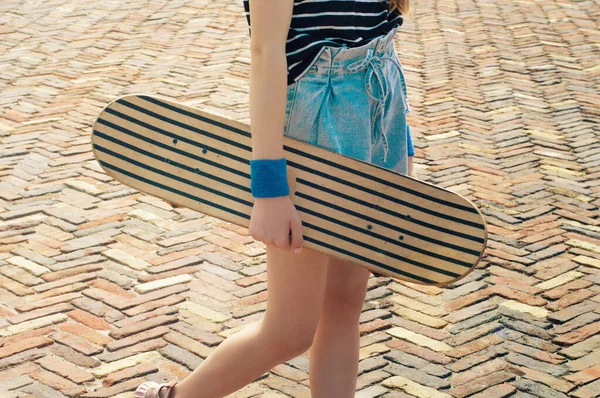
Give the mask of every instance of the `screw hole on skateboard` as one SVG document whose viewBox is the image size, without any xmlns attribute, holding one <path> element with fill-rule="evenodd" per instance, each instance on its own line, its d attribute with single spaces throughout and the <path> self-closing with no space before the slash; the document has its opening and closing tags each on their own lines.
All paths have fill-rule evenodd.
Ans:
<svg viewBox="0 0 600 398">
<path fill-rule="evenodd" d="M 168 158 L 166 158 L 165 161 L 166 163 L 170 163 L 170 159 Z"/>
<path fill-rule="evenodd" d="M 177 139 L 173 139 L 173 145 L 177 145 L 178 141 Z"/>
<path fill-rule="evenodd" d="M 401 234 L 399 237 L 399 240 L 403 240 L 404 238 L 403 234 L 402 236 Z"/>
<path fill-rule="evenodd" d="M 200 174 L 200 169 L 199 168 L 195 168 L 194 171 L 195 173 Z"/>
<path fill-rule="evenodd" d="M 372 229 L 372 225 L 370 224 L 368 224 L 367 227 L 368 230 L 371 230 Z"/>
<path fill-rule="evenodd" d="M 203 148 L 202 153 L 205 154 L 207 153 L 207 149 L 205 148 Z"/>
<path fill-rule="evenodd" d="M 412 217 L 411 216 L 407 214 L 406 216 L 405 214 L 405 219 L 407 220 L 411 220 Z"/>
</svg>

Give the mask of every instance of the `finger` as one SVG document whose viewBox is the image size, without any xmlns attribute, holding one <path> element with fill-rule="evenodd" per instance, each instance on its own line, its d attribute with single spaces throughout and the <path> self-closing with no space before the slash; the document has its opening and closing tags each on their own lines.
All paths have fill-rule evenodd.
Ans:
<svg viewBox="0 0 600 398">
<path fill-rule="evenodd" d="M 302 231 L 302 225 L 301 220 L 297 219 L 291 222 L 291 232 L 290 230 L 291 235 L 290 239 L 291 247 L 297 254 L 301 251 L 303 243 L 304 243 Z"/>
</svg>

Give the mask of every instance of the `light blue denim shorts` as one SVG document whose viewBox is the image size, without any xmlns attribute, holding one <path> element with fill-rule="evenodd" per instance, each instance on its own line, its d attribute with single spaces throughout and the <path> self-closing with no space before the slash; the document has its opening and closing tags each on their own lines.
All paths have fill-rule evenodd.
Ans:
<svg viewBox="0 0 600 398">
<path fill-rule="evenodd" d="M 402 66 L 397 56 L 392 40 L 399 27 L 395 27 L 387 35 L 374 39 L 361 47 L 334 47 L 324 46 L 307 69 L 287 90 L 287 102 L 283 135 L 407 175 L 407 125 L 406 114 L 410 112 L 405 78 Z"/>
</svg>

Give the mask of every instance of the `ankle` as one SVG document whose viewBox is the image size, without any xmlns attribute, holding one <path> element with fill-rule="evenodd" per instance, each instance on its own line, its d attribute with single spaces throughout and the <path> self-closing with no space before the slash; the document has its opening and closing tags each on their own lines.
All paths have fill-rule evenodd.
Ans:
<svg viewBox="0 0 600 398">
<path fill-rule="evenodd" d="M 178 389 L 177 383 L 173 388 L 172 387 L 168 393 L 163 391 L 163 392 L 160 393 L 160 398 L 181 398 L 181 392 L 179 387 Z"/>
</svg>

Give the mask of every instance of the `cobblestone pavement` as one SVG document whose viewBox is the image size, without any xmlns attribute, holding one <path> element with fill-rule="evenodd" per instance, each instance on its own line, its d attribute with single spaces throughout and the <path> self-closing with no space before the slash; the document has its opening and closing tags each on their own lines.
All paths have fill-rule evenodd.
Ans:
<svg viewBox="0 0 600 398">
<path fill-rule="evenodd" d="M 228 336 L 263 317 L 267 299 L 264 245 L 251 239 L 246 230 L 139 193 L 111 180 L 101 171 L 90 150 L 90 127 L 101 108 L 120 94 L 154 93 L 248 122 L 249 37 L 241 1 L 174 0 L 164 1 L 2 0 L 0 8 L 0 397 L 129 397 L 142 379 L 183 378 Z M 415 19 L 407 19 L 394 41 L 406 72 L 412 111 L 409 117 L 415 139 L 419 176 L 465 195 L 478 204 L 489 222 L 490 242 L 483 262 L 469 277 L 445 288 L 429 288 L 372 276 L 361 320 L 361 364 L 356 397 L 594 397 L 600 389 L 600 96 L 599 33 L 600 3 L 593 1 L 524 0 L 520 1 L 416 0 Z M 309 397 L 308 357 L 307 353 L 277 367 L 231 397 Z"/>
</svg>

